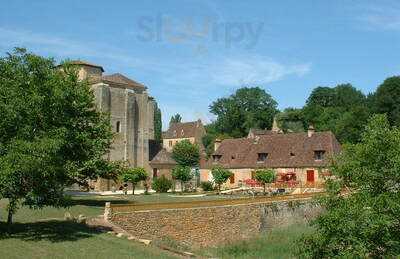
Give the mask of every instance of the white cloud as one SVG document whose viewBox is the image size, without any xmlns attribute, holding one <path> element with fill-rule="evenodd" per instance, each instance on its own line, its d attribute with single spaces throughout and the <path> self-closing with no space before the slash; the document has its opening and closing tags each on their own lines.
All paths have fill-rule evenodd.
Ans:
<svg viewBox="0 0 400 259">
<path fill-rule="evenodd" d="M 254 58 L 238 59 L 228 59 L 218 65 L 216 73 L 212 74 L 213 80 L 216 83 L 222 85 L 232 85 L 265 84 L 283 79 L 284 77 L 294 75 L 300 77 L 311 71 L 311 63 L 306 63 L 290 65 L 280 63 L 272 60 L 266 57 L 252 57 Z"/>
<path fill-rule="evenodd" d="M 366 25 L 368 29 L 372 29 L 395 30 L 400 30 L 400 3 L 391 1 L 385 1 L 383 2 L 379 2 L 379 4 L 374 4 L 364 5 L 359 8 L 358 20 L 362 22 Z"/>
</svg>

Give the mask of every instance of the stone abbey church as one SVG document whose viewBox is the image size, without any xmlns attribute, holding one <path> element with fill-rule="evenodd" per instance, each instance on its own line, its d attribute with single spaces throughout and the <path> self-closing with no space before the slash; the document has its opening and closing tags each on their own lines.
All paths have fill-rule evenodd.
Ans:
<svg viewBox="0 0 400 259">
<path fill-rule="evenodd" d="M 147 87 L 119 73 L 108 75 L 103 75 L 104 70 L 101 66 L 82 61 L 72 61 L 71 64 L 75 65 L 78 69 L 78 74 L 80 79 L 89 79 L 94 94 L 97 107 L 101 110 L 110 114 L 111 124 L 115 135 L 112 146 L 107 158 L 111 161 L 127 161 L 131 167 L 143 167 L 150 172 L 149 159 L 149 142 L 154 139 L 154 111 L 156 104 L 154 99 L 148 95 Z M 90 187 L 95 190 L 100 191 L 110 190 L 114 187 L 119 188 L 113 180 L 101 179 L 90 182 Z"/>
</svg>

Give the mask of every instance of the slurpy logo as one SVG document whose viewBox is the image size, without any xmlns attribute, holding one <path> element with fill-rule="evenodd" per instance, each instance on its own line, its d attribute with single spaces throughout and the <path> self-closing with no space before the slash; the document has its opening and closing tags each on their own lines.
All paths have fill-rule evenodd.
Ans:
<svg viewBox="0 0 400 259">
<path fill-rule="evenodd" d="M 139 19 L 137 23 L 139 31 L 137 39 L 144 42 L 161 42 L 165 41 L 178 44 L 181 43 L 194 43 L 203 44 L 209 41 L 216 43 L 222 43 L 225 47 L 229 48 L 236 44 L 244 46 L 246 48 L 252 48 L 257 44 L 262 33 L 264 26 L 264 22 L 222 22 L 215 18 L 206 17 L 199 19 L 195 19 L 190 17 L 182 19 L 174 18 L 161 14 L 154 16 L 144 16 Z"/>
</svg>

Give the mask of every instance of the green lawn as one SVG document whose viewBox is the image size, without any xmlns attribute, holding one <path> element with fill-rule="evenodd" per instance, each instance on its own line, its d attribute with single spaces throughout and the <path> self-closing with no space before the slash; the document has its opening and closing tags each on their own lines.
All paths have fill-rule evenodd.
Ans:
<svg viewBox="0 0 400 259">
<path fill-rule="evenodd" d="M 62 220 L 66 211 L 75 216 L 82 214 L 90 217 L 101 215 L 104 210 L 104 202 L 109 201 L 116 203 L 128 203 L 132 202 L 143 203 L 188 201 L 238 198 L 236 196 L 177 197 L 172 197 L 168 194 L 153 194 L 147 195 L 123 196 L 119 195 L 111 196 L 73 196 L 70 202 L 70 207 L 57 209 L 49 207 L 39 210 L 33 210 L 23 207 L 18 210 L 14 218 L 13 232 L 11 236 L 5 234 L 6 227 L 4 222 L 6 218 L 5 208 L 7 204 L 6 200 L 0 200 L 0 258 L 132 258 L 171 258 L 172 254 L 151 245 L 147 246 L 122 238 L 76 223 Z M 218 248 L 198 250 L 194 253 L 207 257 L 230 258 L 290 258 L 292 253 L 294 240 L 305 232 L 310 231 L 310 227 L 302 226 L 296 226 L 286 229 L 280 229 L 267 233 L 256 239 L 241 242 Z"/>
</svg>

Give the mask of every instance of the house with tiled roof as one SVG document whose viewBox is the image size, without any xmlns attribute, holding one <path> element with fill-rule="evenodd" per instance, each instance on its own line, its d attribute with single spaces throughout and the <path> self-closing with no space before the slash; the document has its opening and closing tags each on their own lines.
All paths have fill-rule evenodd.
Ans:
<svg viewBox="0 0 400 259">
<path fill-rule="evenodd" d="M 259 134 L 255 131 L 247 137 L 234 139 L 226 139 L 222 141 L 217 140 L 215 144 L 215 150 L 207 166 L 201 169 L 201 181 L 213 180 L 210 170 L 213 166 L 220 166 L 230 170 L 233 174 L 228 183 L 229 187 L 237 186 L 249 179 L 254 178 L 254 172 L 258 169 L 274 169 L 277 174 L 294 176 L 295 180 L 304 185 L 309 184 L 317 184 L 323 182 L 323 176 L 328 173 L 327 167 L 332 156 L 338 154 L 342 148 L 333 133 L 329 131 L 323 132 L 317 132 L 311 127 L 307 132 L 297 133 L 284 133 L 278 130 L 266 132 L 264 131 Z"/>
<path fill-rule="evenodd" d="M 201 153 L 204 153 L 204 148 L 202 142 L 202 138 L 206 133 L 205 128 L 200 119 L 196 121 L 179 123 L 170 123 L 169 127 L 167 131 L 163 132 L 162 136 L 163 140 L 163 145 L 162 149 L 157 154 L 150 162 L 153 172 L 153 177 L 164 175 L 170 178 L 171 176 L 171 171 L 177 164 L 172 157 L 172 151 L 174 146 L 179 142 L 184 140 L 188 140 L 193 144 L 199 145 Z M 202 157 L 202 161 L 204 161 L 205 154 Z"/>
</svg>

